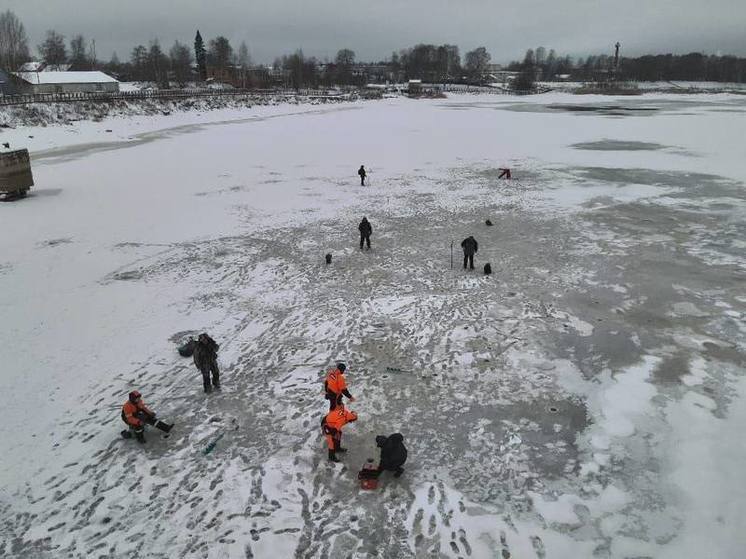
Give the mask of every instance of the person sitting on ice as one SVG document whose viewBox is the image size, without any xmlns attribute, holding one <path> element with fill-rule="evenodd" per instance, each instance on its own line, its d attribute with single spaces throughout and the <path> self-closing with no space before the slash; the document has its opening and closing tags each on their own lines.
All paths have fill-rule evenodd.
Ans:
<svg viewBox="0 0 746 559">
<path fill-rule="evenodd" d="M 376 436 L 376 444 L 381 450 L 381 457 L 377 472 L 390 471 L 394 471 L 394 477 L 398 477 L 404 472 L 403 465 L 406 461 L 408 453 L 406 448 L 403 443 L 403 436 L 399 433 L 394 433 L 388 437 L 384 436 Z"/>
<path fill-rule="evenodd" d="M 123 404 L 121 415 L 123 421 L 128 425 L 129 429 L 121 432 L 123 438 L 132 438 L 133 434 L 139 443 L 145 443 L 144 431 L 146 424 L 152 425 L 168 434 L 174 425 L 156 419 L 156 413 L 149 409 L 145 404 L 139 391 L 135 390 L 128 394 L 128 400 Z"/>
</svg>

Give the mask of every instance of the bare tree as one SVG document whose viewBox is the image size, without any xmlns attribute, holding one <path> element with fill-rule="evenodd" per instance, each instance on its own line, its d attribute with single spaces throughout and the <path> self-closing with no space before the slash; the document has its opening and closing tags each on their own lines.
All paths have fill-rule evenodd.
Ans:
<svg viewBox="0 0 746 559">
<path fill-rule="evenodd" d="M 28 60 L 30 56 L 28 44 L 28 39 L 23 24 L 12 11 L 8 10 L 0 14 L 0 67 L 12 71 L 17 70 L 19 66 Z"/>
<path fill-rule="evenodd" d="M 337 82 L 346 86 L 352 82 L 352 69 L 355 62 L 355 52 L 349 49 L 340 49 L 336 56 L 335 62 L 337 73 Z"/>
<path fill-rule="evenodd" d="M 228 39 L 222 35 L 214 39 L 209 42 L 208 58 L 209 62 L 217 69 L 222 71 L 229 67 L 229 65 L 233 56 L 233 49 Z"/>
<path fill-rule="evenodd" d="M 535 65 L 536 61 L 533 49 L 528 49 L 524 57 L 523 65 L 526 66 L 531 66 Z"/>
<path fill-rule="evenodd" d="M 91 70 L 96 70 L 98 67 L 98 62 L 96 48 L 96 41 L 94 38 L 90 43 L 88 53 L 88 65 Z"/>
<path fill-rule="evenodd" d="M 445 44 L 438 47 L 436 52 L 439 78 L 438 81 L 445 82 L 452 81 L 458 77 L 461 71 L 460 62 L 460 56 L 458 46 Z"/>
<path fill-rule="evenodd" d="M 252 64 L 250 53 L 245 41 L 242 41 L 239 47 L 238 52 L 237 61 L 240 71 L 241 87 L 245 88 L 251 85 L 249 70 Z"/>
<path fill-rule="evenodd" d="M 480 82 L 482 80 L 488 69 L 488 65 L 491 59 L 491 55 L 487 51 L 485 47 L 479 47 L 471 51 L 467 52 L 465 56 L 465 68 L 470 78 L 474 81 Z"/>
<path fill-rule="evenodd" d="M 130 61 L 132 68 L 132 79 L 139 81 L 143 81 L 147 79 L 146 74 L 146 68 L 148 60 L 148 50 L 142 45 L 137 45 L 133 50 L 130 57 Z"/>
<path fill-rule="evenodd" d="M 191 79 L 191 66 L 193 59 L 190 49 L 185 45 L 177 41 L 176 41 L 170 50 L 171 68 L 174 74 L 174 79 L 182 86 Z"/>
<path fill-rule="evenodd" d="M 169 64 L 168 58 L 163 52 L 160 46 L 158 39 L 154 39 L 150 44 L 147 58 L 149 69 L 149 79 L 156 82 L 158 85 L 168 87 L 168 80 L 167 71 Z"/>
<path fill-rule="evenodd" d="M 75 70 L 84 70 L 88 69 L 88 58 L 86 52 L 86 42 L 84 36 L 79 34 L 70 39 L 70 56 L 69 61 Z"/>
<path fill-rule="evenodd" d="M 535 58 L 535 63 L 538 65 L 543 65 L 546 61 L 546 51 L 545 47 L 541 46 L 536 49 Z"/>
<path fill-rule="evenodd" d="M 67 52 L 65 44 L 64 36 L 53 30 L 47 30 L 45 41 L 37 47 L 43 60 L 49 65 L 57 65 L 64 64 L 67 59 Z"/>
</svg>

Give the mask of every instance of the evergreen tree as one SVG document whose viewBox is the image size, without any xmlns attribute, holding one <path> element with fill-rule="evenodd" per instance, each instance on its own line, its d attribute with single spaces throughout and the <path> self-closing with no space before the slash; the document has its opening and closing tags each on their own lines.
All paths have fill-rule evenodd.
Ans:
<svg viewBox="0 0 746 559">
<path fill-rule="evenodd" d="M 205 81 L 207 78 L 206 55 L 206 51 L 203 40 L 198 29 L 197 31 L 194 43 L 195 59 L 197 64 L 199 77 L 200 81 Z"/>
</svg>

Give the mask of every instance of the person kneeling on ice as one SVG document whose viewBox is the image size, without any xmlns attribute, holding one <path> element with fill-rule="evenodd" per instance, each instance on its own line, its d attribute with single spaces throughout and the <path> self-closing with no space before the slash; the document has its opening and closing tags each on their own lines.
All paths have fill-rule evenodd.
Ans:
<svg viewBox="0 0 746 559">
<path fill-rule="evenodd" d="M 193 359 L 196 366 L 200 371 L 202 375 L 204 392 L 208 393 L 212 391 L 212 387 L 220 389 L 219 372 L 217 360 L 217 353 L 219 346 L 207 333 L 203 333 L 198 336 L 193 353 Z M 212 373 L 212 385 L 210 378 L 210 373 Z"/>
<path fill-rule="evenodd" d="M 321 422 L 322 432 L 326 437 L 328 448 L 328 461 L 339 462 L 335 452 L 340 452 L 344 453 L 348 449 L 341 447 L 342 429 L 345 424 L 356 421 L 358 417 L 356 413 L 347 409 L 340 403 L 323 418 Z"/>
<path fill-rule="evenodd" d="M 376 444 L 381 450 L 381 457 L 377 472 L 390 471 L 394 471 L 394 477 L 398 477 L 405 471 L 402 467 L 406 461 L 408 452 L 403 443 L 403 437 L 399 432 L 388 436 L 376 436 Z"/>
<path fill-rule="evenodd" d="M 124 438 L 130 438 L 134 435 L 139 443 L 146 443 L 144 436 L 145 424 L 153 425 L 160 430 L 169 433 L 174 424 L 168 424 L 162 421 L 156 419 L 156 413 L 149 409 L 144 403 L 140 392 L 136 390 L 129 393 L 128 400 L 123 404 L 121 415 L 122 419 L 128 426 L 130 430 L 125 430 L 121 433 Z"/>
</svg>

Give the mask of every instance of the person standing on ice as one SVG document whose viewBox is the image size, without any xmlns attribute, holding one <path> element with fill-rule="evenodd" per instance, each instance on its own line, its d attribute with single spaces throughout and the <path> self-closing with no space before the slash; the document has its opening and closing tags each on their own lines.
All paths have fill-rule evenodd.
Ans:
<svg viewBox="0 0 746 559">
<path fill-rule="evenodd" d="M 343 404 L 339 404 L 324 417 L 321 422 L 322 431 L 326 438 L 328 449 L 328 460 L 334 462 L 339 462 L 335 452 L 345 453 L 348 449 L 341 447 L 342 427 L 348 423 L 356 421 L 358 417 L 356 413 L 345 408 Z"/>
<path fill-rule="evenodd" d="M 466 269 L 467 267 L 467 260 L 472 271 L 474 267 L 473 259 L 474 261 L 474 254 L 476 254 L 478 250 L 478 244 L 473 236 L 470 236 L 461 242 L 461 246 L 463 249 L 464 255 L 464 259 L 463 268 Z"/>
<path fill-rule="evenodd" d="M 365 216 L 364 216 L 358 227 L 360 234 L 360 249 L 362 250 L 364 246 L 364 242 L 367 243 L 367 248 L 370 249 L 371 247 L 370 240 L 370 236 L 372 233 L 372 227 L 370 223 Z"/>
<path fill-rule="evenodd" d="M 337 406 L 342 404 L 343 396 L 346 396 L 352 403 L 356 400 L 350 393 L 347 388 L 346 380 L 344 375 L 346 368 L 346 364 L 339 362 L 334 369 L 330 369 L 324 383 L 325 392 L 326 392 L 325 398 L 329 400 L 329 410 L 331 411 Z"/>
<path fill-rule="evenodd" d="M 361 165 L 358 171 L 358 175 L 360 176 L 361 182 L 361 186 L 365 186 L 365 179 L 367 175 L 363 165 Z"/>
<path fill-rule="evenodd" d="M 129 393 L 128 399 L 123 405 L 121 414 L 122 420 L 126 423 L 129 428 L 121 433 L 124 438 L 130 438 L 134 435 L 137 441 L 142 444 L 146 442 L 144 436 L 145 424 L 153 425 L 160 430 L 168 433 L 173 428 L 173 424 L 167 424 L 164 422 L 156 419 L 156 413 L 149 409 L 144 403 L 140 392 L 136 390 Z"/>
<path fill-rule="evenodd" d="M 199 336 L 194 347 L 193 359 L 196 366 L 202 374 L 203 380 L 203 385 L 205 393 L 210 393 L 213 388 L 220 389 L 219 372 L 217 361 L 217 352 L 220 346 L 207 334 L 202 332 Z M 212 384 L 210 378 L 210 374 L 212 374 Z"/>
</svg>

